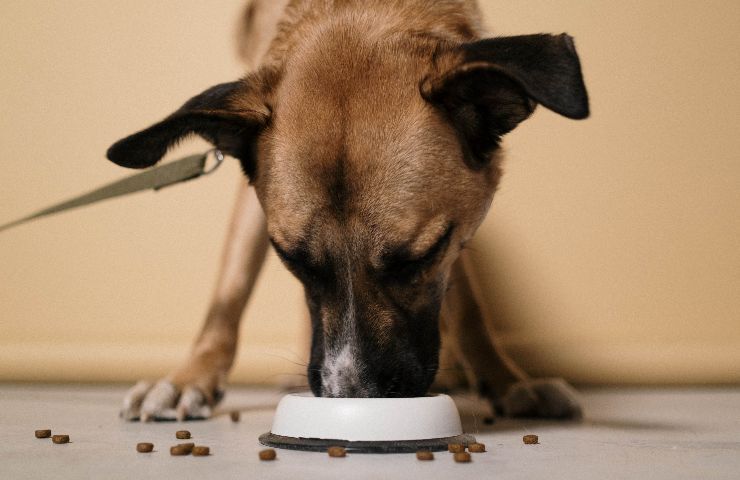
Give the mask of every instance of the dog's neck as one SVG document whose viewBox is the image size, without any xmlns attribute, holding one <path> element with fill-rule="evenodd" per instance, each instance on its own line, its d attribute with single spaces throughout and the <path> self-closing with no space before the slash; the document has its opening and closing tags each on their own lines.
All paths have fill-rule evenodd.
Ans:
<svg viewBox="0 0 740 480">
<path fill-rule="evenodd" d="M 413 36 L 427 37 L 436 41 L 457 42 L 471 41 L 480 38 L 484 32 L 476 0 L 291 0 L 278 26 L 278 31 L 262 63 L 270 65 L 282 65 L 306 43 L 308 39 L 315 38 L 328 30 L 341 29 L 350 29 L 356 34 L 371 42 Z"/>
</svg>

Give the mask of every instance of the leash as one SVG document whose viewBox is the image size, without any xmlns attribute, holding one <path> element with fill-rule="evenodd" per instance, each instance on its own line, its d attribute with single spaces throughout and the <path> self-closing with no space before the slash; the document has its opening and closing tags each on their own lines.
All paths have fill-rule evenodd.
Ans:
<svg viewBox="0 0 740 480">
<path fill-rule="evenodd" d="M 4 225 L 0 225 L 0 232 L 39 218 L 104 200 L 144 190 L 152 189 L 157 191 L 167 187 L 213 173 L 223 162 L 224 156 L 220 150 L 213 149 L 204 153 L 185 157 L 128 177 L 101 187 L 90 192 L 54 205 Z M 207 159 L 210 154 L 214 156 L 216 162 L 211 168 L 206 168 Z"/>
</svg>

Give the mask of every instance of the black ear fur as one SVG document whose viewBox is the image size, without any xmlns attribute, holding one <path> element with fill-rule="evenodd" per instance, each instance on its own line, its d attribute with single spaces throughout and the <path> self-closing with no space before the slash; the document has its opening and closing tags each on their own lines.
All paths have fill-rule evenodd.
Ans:
<svg viewBox="0 0 740 480">
<path fill-rule="evenodd" d="M 537 34 L 487 39 L 465 45 L 463 49 L 466 63 L 483 62 L 490 62 L 492 68 L 499 70 L 519 83 L 533 100 L 551 110 L 571 119 L 583 119 L 589 116 L 589 105 L 587 92 L 583 81 L 580 62 L 572 37 L 566 34 L 556 35 Z"/>
<path fill-rule="evenodd" d="M 145 168 L 156 164 L 165 154 L 170 147 L 189 134 L 198 134 L 225 153 L 244 160 L 251 154 L 253 136 L 268 122 L 269 110 L 266 105 L 258 101 L 250 102 L 251 90 L 246 80 L 234 82 L 217 85 L 192 98 L 179 109 L 164 120 L 144 130 L 118 141 L 107 150 L 107 158 L 118 165 L 130 168 Z"/>
<path fill-rule="evenodd" d="M 485 161 L 498 145 L 501 136 L 509 132 L 530 115 L 538 103 L 557 113 L 572 119 L 583 119 L 589 116 L 589 102 L 582 76 L 580 62 L 571 37 L 565 34 L 556 36 L 540 34 L 519 36 L 492 38 L 466 44 L 439 54 L 437 61 L 438 72 L 427 78 L 421 83 L 421 93 L 426 99 L 444 110 L 462 137 L 467 151 L 481 161 Z"/>
</svg>

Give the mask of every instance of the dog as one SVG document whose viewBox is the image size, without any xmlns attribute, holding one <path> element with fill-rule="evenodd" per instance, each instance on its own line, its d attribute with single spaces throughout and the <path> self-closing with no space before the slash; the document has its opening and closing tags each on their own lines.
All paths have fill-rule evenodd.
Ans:
<svg viewBox="0 0 740 480">
<path fill-rule="evenodd" d="M 487 332 L 489 320 L 464 247 L 484 219 L 501 176 L 501 138 L 532 114 L 538 104 L 572 120 L 589 116 L 589 102 L 572 37 L 543 34 L 487 38 L 475 0 L 254 0 L 248 4 L 242 24 L 241 53 L 253 69 L 240 80 L 217 85 L 195 96 L 164 120 L 115 143 L 106 154 L 111 161 L 124 167 L 145 168 L 156 164 L 174 143 L 188 135 L 197 134 L 240 162 L 245 174 L 231 222 L 215 294 L 204 325 L 187 362 L 158 383 L 139 382 L 126 395 L 121 416 L 130 420 L 207 418 L 220 399 L 236 350 L 240 317 L 270 245 L 304 287 L 312 331 L 308 383 L 316 397 L 411 397 L 424 395 L 432 388 L 449 389 L 466 383 L 488 400 L 499 415 L 578 419 L 582 412 L 574 390 L 562 380 L 531 379 L 506 356 Z"/>
</svg>

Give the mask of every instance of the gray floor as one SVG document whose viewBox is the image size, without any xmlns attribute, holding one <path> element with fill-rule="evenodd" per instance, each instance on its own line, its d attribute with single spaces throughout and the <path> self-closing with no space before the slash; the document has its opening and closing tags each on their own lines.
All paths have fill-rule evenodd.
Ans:
<svg viewBox="0 0 740 480">
<path fill-rule="evenodd" d="M 437 453 L 434 462 L 418 462 L 413 455 L 354 455 L 337 459 L 324 454 L 278 450 L 278 461 L 267 463 L 258 461 L 258 435 L 269 430 L 274 407 L 281 394 L 273 389 L 232 389 L 226 398 L 223 410 L 237 408 L 242 411 L 241 423 L 232 423 L 224 413 L 206 422 L 143 424 L 121 422 L 116 415 L 124 387 L 50 386 L 26 386 L 0 385 L 0 479 L 83 478 L 108 479 L 269 478 L 282 479 L 326 478 L 348 479 L 375 478 L 391 479 L 478 478 L 513 479 L 740 479 L 740 389 L 592 389 L 583 391 L 588 420 L 578 424 L 526 421 L 504 421 L 492 426 L 482 426 L 480 404 L 471 397 L 456 397 L 468 431 L 488 445 L 489 453 L 474 455 L 472 464 L 455 464 L 448 453 Z M 211 457 L 170 457 L 168 447 L 176 443 L 174 430 L 187 427 L 194 435 L 194 442 L 211 446 Z M 34 438 L 34 430 L 42 428 L 71 435 L 72 444 L 60 445 Z M 153 441 L 156 451 L 150 455 L 135 453 L 136 442 Z M 541 445 L 531 446 L 522 444 L 522 434 L 538 433 Z"/>
</svg>

